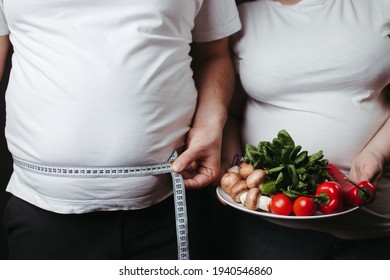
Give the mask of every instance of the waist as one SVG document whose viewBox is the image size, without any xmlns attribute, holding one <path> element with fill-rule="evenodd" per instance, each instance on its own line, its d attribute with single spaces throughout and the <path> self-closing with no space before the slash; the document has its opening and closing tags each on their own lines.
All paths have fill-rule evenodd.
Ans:
<svg viewBox="0 0 390 280">
<path fill-rule="evenodd" d="M 176 151 L 167 161 L 155 164 L 151 164 L 135 166 L 95 166 L 97 167 L 89 166 L 63 166 L 56 164 L 51 165 L 47 164 L 39 164 L 15 157 L 13 159 L 15 165 L 27 171 L 43 175 L 49 176 L 72 177 L 98 178 L 99 177 L 136 177 L 165 174 L 172 172 L 171 163 L 177 156 Z"/>
</svg>

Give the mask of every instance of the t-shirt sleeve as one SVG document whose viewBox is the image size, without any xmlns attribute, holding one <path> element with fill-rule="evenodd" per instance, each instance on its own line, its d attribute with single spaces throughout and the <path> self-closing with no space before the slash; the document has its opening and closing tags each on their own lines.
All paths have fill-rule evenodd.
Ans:
<svg viewBox="0 0 390 280">
<path fill-rule="evenodd" d="M 384 6 L 382 10 L 384 12 L 385 26 L 387 34 L 388 35 L 390 36 L 390 1 L 388 0 L 383 0 L 383 4 Z"/>
<path fill-rule="evenodd" d="M 229 36 L 240 30 L 241 26 L 240 20 L 238 14 L 237 7 L 234 0 L 204 0 L 202 5 L 195 19 L 195 25 L 193 31 L 193 40 L 196 42 L 204 42 L 216 40 Z"/>
<path fill-rule="evenodd" d="M 233 54 L 233 61 L 236 73 L 237 74 L 241 73 L 240 72 L 240 58 L 238 54 L 241 53 L 242 49 L 242 41 L 244 34 L 244 33 L 248 32 L 248 25 L 250 26 L 252 25 L 247 23 L 252 20 L 252 19 L 251 15 L 247 15 L 250 14 L 252 10 L 253 12 L 253 6 L 252 8 L 247 4 L 243 4 L 238 6 L 238 11 L 241 22 L 241 26 L 242 24 L 241 30 L 232 36 L 230 43 L 232 44 Z M 246 36 L 245 40 L 251 39 Z M 248 43 L 247 41 L 244 45 Z"/>
<path fill-rule="evenodd" d="M 3 11 L 3 4 L 1 0 L 0 5 L 0 36 L 3 35 L 7 35 L 9 32 L 6 20 L 5 21 L 5 17 Z"/>
</svg>

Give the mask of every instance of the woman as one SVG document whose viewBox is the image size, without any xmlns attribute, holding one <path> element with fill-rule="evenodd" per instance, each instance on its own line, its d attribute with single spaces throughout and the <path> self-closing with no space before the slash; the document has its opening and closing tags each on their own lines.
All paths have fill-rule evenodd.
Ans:
<svg viewBox="0 0 390 280">
<path fill-rule="evenodd" d="M 223 157 L 228 167 L 235 153 L 242 152 L 246 142 L 255 145 L 260 141 L 271 141 L 281 129 L 287 130 L 295 141 L 311 154 L 323 149 L 326 158 L 347 173 L 351 179 L 358 181 L 368 180 L 377 185 L 377 196 L 375 202 L 350 213 L 326 219 L 308 220 L 264 219 L 230 209 L 223 209 L 229 217 L 229 244 L 233 244 L 225 253 L 232 253 L 228 258 L 250 259 L 390 259 L 390 167 L 388 163 L 390 159 L 390 95 L 386 88 L 390 81 L 390 1 L 382 0 L 371 1 L 361 0 L 259 0 L 245 3 L 239 6 L 243 29 L 232 39 L 232 46 L 236 59 L 236 67 L 240 82 L 236 94 L 237 101 L 232 101 L 232 115 L 226 127 Z M 248 96 L 244 99 L 243 92 Z"/>
</svg>

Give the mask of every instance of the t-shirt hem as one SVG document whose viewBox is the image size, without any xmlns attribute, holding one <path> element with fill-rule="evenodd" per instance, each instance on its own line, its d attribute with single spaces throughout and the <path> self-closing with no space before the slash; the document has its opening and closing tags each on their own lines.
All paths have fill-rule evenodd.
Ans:
<svg viewBox="0 0 390 280">
<path fill-rule="evenodd" d="M 241 22 L 235 18 L 232 21 L 225 25 L 216 29 L 206 31 L 202 32 L 199 32 L 193 35 L 193 38 L 194 42 L 199 42 L 199 43 L 211 41 L 218 40 L 231 35 L 237 32 L 241 29 Z"/>
<path fill-rule="evenodd" d="M 97 199 L 91 200 L 84 200 L 62 199 L 54 198 L 43 195 L 32 190 L 27 191 L 25 188 L 22 194 L 16 190 L 8 187 L 6 191 L 19 198 L 35 206 L 48 211 L 60 214 L 79 214 L 102 211 L 113 211 L 136 210 L 147 208 L 164 200 L 172 194 L 172 191 L 156 197 L 151 196 L 129 199 L 109 199 L 101 200 Z"/>
</svg>

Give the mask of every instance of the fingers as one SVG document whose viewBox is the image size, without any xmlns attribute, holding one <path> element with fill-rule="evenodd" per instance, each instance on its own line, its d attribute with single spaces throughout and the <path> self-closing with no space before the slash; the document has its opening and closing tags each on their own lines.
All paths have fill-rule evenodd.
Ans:
<svg viewBox="0 0 390 280">
<path fill-rule="evenodd" d="M 349 178 L 353 181 L 357 182 L 362 181 L 369 181 L 372 179 L 372 175 L 368 172 L 368 170 L 363 168 L 359 166 L 353 166 L 350 171 L 349 176 Z"/>
<path fill-rule="evenodd" d="M 381 176 L 383 171 L 383 167 L 379 161 L 374 157 L 369 154 L 364 157 L 358 158 L 354 161 L 350 173 L 350 178 L 355 181 L 369 181 L 374 184 L 377 184 Z"/>
<path fill-rule="evenodd" d="M 201 166 L 196 170 L 196 171 L 191 174 L 191 176 L 186 177 L 188 176 L 183 175 L 184 179 L 184 183 L 186 187 L 190 189 L 201 188 L 209 185 L 214 181 L 215 181 L 217 173 L 216 170 L 208 169 Z"/>
<path fill-rule="evenodd" d="M 179 173 L 190 167 L 195 161 L 196 160 L 194 155 L 190 150 L 186 150 L 173 162 L 172 167 L 173 171 L 177 173 Z"/>
<path fill-rule="evenodd" d="M 177 173 L 181 173 L 184 179 L 184 183 L 186 187 L 191 189 L 204 187 L 212 183 L 216 178 L 218 174 L 219 170 L 219 160 L 215 159 L 209 155 L 204 155 L 200 152 L 194 153 L 189 149 L 184 152 L 173 162 L 172 167 L 173 171 Z"/>
</svg>

